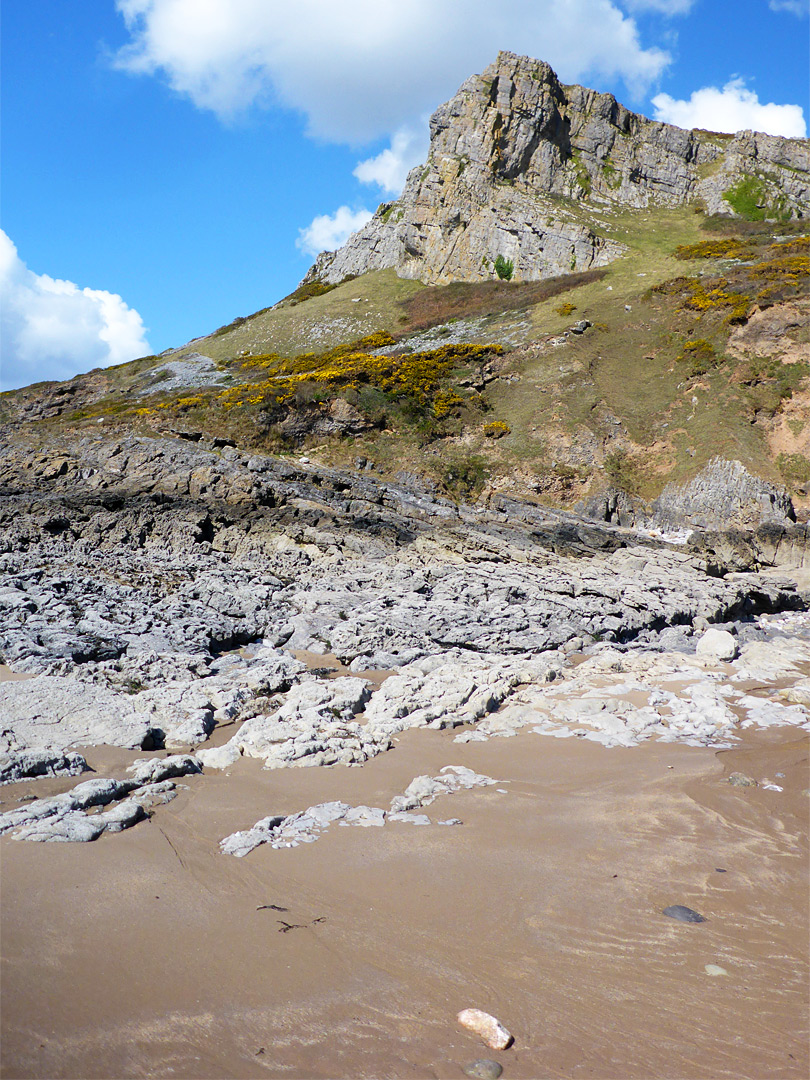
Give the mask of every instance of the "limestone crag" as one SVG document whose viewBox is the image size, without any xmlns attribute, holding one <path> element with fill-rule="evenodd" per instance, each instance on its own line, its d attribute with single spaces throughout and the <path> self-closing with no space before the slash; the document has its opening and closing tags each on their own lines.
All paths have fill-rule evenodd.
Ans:
<svg viewBox="0 0 810 1080">
<path fill-rule="evenodd" d="M 400 276 L 434 284 L 492 279 L 498 256 L 514 262 L 514 281 L 525 281 L 602 266 L 621 253 L 623 245 L 600 234 L 586 211 L 609 207 L 639 207 L 699 202 L 711 213 L 732 213 L 732 205 L 723 197 L 741 183 L 747 184 L 774 217 L 804 215 L 810 206 L 810 142 L 745 131 L 733 136 L 696 130 L 688 131 L 644 118 L 620 105 L 612 95 L 561 83 L 548 64 L 502 51 L 493 65 L 464 83 L 456 95 L 434 113 L 430 123 L 431 144 L 426 164 L 412 170 L 399 200 L 379 207 L 373 219 L 336 252 L 323 252 L 305 279 L 336 283 L 348 276 L 393 266 Z"/>
<path fill-rule="evenodd" d="M 653 504 L 654 520 L 665 526 L 698 526 L 702 528 L 754 527 L 763 522 L 776 522 L 783 524 L 795 519 L 792 503 L 787 491 L 749 473 L 739 461 L 727 461 L 718 458 L 714 460 L 692 480 L 684 485 L 667 485 Z"/>
<path fill-rule="evenodd" d="M 749 472 L 741 462 L 719 458 L 714 459 L 691 480 L 683 484 L 669 483 L 650 505 L 618 488 L 612 487 L 588 497 L 575 506 L 576 512 L 589 520 L 611 522 L 621 525 L 671 530 L 715 530 L 744 529 L 749 531 L 749 542 L 757 531 L 765 538 L 770 524 L 782 531 L 801 533 L 801 529 L 790 529 L 796 518 L 794 506 L 786 489 Z M 803 565 L 800 558 L 795 565 Z"/>
</svg>

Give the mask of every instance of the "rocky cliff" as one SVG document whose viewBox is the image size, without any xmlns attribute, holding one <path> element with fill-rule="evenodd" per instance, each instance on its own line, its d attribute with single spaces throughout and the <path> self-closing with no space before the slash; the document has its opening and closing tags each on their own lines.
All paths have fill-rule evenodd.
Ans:
<svg viewBox="0 0 810 1080">
<path fill-rule="evenodd" d="M 603 266 L 624 250 L 616 240 L 603 237 L 589 210 L 696 202 L 711 213 L 732 213 L 747 206 L 776 219 L 805 216 L 810 208 L 810 142 L 745 131 L 734 135 L 684 130 L 631 113 L 611 95 L 561 83 L 548 64 L 501 51 L 495 63 L 463 84 L 456 96 L 437 110 L 430 121 L 431 143 L 426 165 L 412 169 L 399 201 L 381 205 L 372 220 L 336 252 L 322 253 L 305 279 L 335 283 L 352 274 L 393 267 L 400 276 L 438 285 L 453 280 L 475 281 L 495 277 L 495 259 L 511 260 L 516 282 Z"/>
</svg>

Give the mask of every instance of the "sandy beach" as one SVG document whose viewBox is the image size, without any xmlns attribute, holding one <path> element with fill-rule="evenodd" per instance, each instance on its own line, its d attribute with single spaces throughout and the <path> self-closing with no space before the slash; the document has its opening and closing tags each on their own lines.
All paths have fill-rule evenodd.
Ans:
<svg viewBox="0 0 810 1080">
<path fill-rule="evenodd" d="M 88 844 L 31 844 L 2 839 L 3 1076 L 10 1078 L 461 1077 L 461 1067 L 479 1057 L 497 1058 L 507 1078 L 800 1078 L 808 1074 L 807 733 L 794 729 L 749 730 L 732 751 L 650 742 L 628 749 L 528 734 L 459 746 L 448 731 L 405 731 L 394 749 L 359 768 L 265 770 L 244 758 L 225 772 L 192 777 L 177 799 L 135 829 Z M 289 850 L 261 847 L 242 860 L 220 854 L 218 840 L 270 813 L 290 813 L 327 798 L 384 805 L 418 773 L 433 773 L 447 764 L 466 765 L 499 783 L 442 797 L 432 805 L 432 817 L 459 817 L 464 825 L 448 827 L 329 828 L 317 842 Z M 512 1030 L 515 1046 L 497 1054 L 456 1024 L 456 1013 L 464 1007 L 485 1008 Z M 99 775 L 118 775 L 139 753 L 98 747 L 86 754 Z M 35 789 L 39 796 L 72 787 L 71 779 L 12 784 L 1 793 L 5 810 Z M 784 791 L 735 787 L 726 781 L 732 771 L 777 779 Z M 680 924 L 660 914 L 669 904 L 685 904 L 706 916 L 703 924 Z M 709 975 L 705 965 L 717 965 L 727 974 Z"/>
</svg>

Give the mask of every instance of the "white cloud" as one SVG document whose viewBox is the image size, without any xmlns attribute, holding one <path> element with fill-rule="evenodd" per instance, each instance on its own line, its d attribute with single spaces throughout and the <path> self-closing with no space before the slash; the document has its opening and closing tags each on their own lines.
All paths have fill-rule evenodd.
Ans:
<svg viewBox="0 0 810 1080">
<path fill-rule="evenodd" d="M 620 78 L 636 93 L 650 87 L 669 61 L 668 53 L 641 45 L 636 24 L 611 0 L 513 0 L 501 4 L 483 0 L 296 0 L 116 0 L 132 38 L 118 56 L 118 64 L 133 72 L 163 75 L 175 91 L 224 117 L 255 104 L 280 103 L 306 114 L 310 135 L 359 145 L 397 131 L 448 98 L 471 73 L 482 70 L 503 49 L 548 60 L 565 81 Z M 681 0 L 660 0 L 672 6 Z"/>
<path fill-rule="evenodd" d="M 397 195 L 401 192 L 410 169 L 426 160 L 429 144 L 429 136 L 426 117 L 424 124 L 420 129 L 404 127 L 395 133 L 391 140 L 391 146 L 375 156 L 360 162 L 352 173 L 363 183 L 375 184 L 388 194 Z"/>
<path fill-rule="evenodd" d="M 785 11 L 800 17 L 810 12 L 810 0 L 769 0 L 769 6 L 773 11 L 778 12 Z"/>
<path fill-rule="evenodd" d="M 121 363 L 150 353 L 141 316 L 126 305 L 120 296 L 106 291 L 80 287 L 71 282 L 33 273 L 19 258 L 16 247 L 7 235 L 0 229 L 0 296 L 2 311 L 0 319 L 0 343 L 2 354 L 0 389 L 7 390 L 44 380 L 62 380 L 95 367 Z"/>
<path fill-rule="evenodd" d="M 712 131 L 733 133 L 742 130 L 752 130 L 788 137 L 805 137 L 806 125 L 801 105 L 760 103 L 756 92 L 746 89 L 743 78 L 732 78 L 721 90 L 715 87 L 705 87 L 693 92 L 688 100 L 677 100 L 666 94 L 659 94 L 652 99 L 655 119 L 684 128 L 700 128 Z"/>
<path fill-rule="evenodd" d="M 670 17 L 688 13 L 694 5 L 697 0 L 623 0 L 623 6 L 632 11 L 654 11 Z"/>
<path fill-rule="evenodd" d="M 359 229 L 373 217 L 372 213 L 365 209 L 353 211 L 346 205 L 340 207 L 331 215 L 320 215 L 315 217 L 309 226 L 300 230 L 296 245 L 305 253 L 315 256 L 321 252 L 335 250 L 343 245 L 351 234 Z"/>
</svg>

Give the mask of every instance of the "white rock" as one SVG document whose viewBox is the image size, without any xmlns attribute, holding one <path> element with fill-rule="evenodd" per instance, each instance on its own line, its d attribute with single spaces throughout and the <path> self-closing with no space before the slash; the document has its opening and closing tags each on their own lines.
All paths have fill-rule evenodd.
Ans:
<svg viewBox="0 0 810 1080">
<path fill-rule="evenodd" d="M 134 748 L 141 746 L 153 725 L 153 718 L 138 708 L 134 697 L 76 679 L 45 675 L 40 675 L 30 679 L 0 684 L 0 727 L 11 732 L 17 745 L 2 746 L 8 750 L 25 749 L 63 752 L 77 745 L 104 744 Z"/>
<path fill-rule="evenodd" d="M 357 825 L 365 827 L 378 826 L 384 826 L 386 815 L 384 809 L 362 805 L 353 808 L 346 813 L 344 820 L 345 825 Z"/>
<path fill-rule="evenodd" d="M 734 636 L 727 631 L 711 628 L 704 633 L 697 645 L 696 650 L 697 655 L 703 657 L 719 661 L 732 661 L 739 655 L 739 649 Z"/>
<path fill-rule="evenodd" d="M 510 1046 L 513 1041 L 511 1033 L 493 1016 L 479 1009 L 466 1009 L 459 1012 L 457 1019 L 460 1025 L 480 1036 L 491 1049 L 502 1050 Z"/>
<path fill-rule="evenodd" d="M 134 781 L 138 786 L 158 783 L 164 780 L 201 772 L 201 767 L 197 758 L 191 755 L 175 755 L 160 759 L 156 758 L 139 760 L 127 767 L 127 771 L 131 773 Z"/>
</svg>

